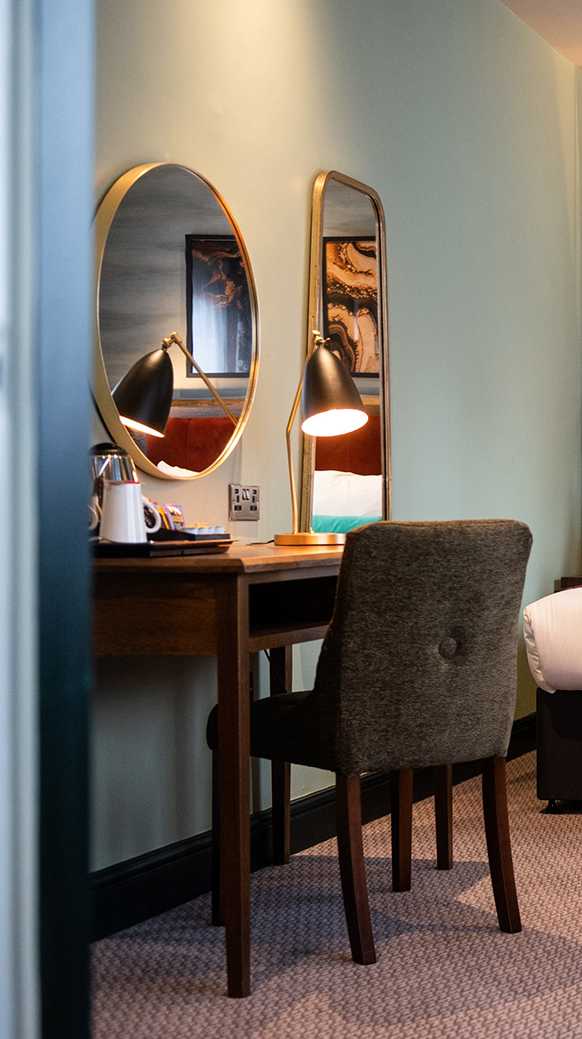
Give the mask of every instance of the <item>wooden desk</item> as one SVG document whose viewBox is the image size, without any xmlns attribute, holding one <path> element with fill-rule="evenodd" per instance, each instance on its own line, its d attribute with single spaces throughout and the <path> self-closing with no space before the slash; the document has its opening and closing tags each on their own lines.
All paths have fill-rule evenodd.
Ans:
<svg viewBox="0 0 582 1039">
<path fill-rule="evenodd" d="M 249 654 L 269 648 L 272 694 L 291 688 L 291 645 L 324 637 L 331 616 L 342 548 L 290 548 L 261 545 L 240 547 L 234 546 L 225 554 L 146 560 L 99 560 L 94 565 L 94 648 L 97 656 L 155 655 L 217 656 L 218 666 L 218 718 L 220 750 L 221 830 L 221 881 L 226 929 L 228 993 L 236 998 L 250 994 Z M 286 786 L 289 781 L 288 765 L 273 766 L 274 783 Z"/>
</svg>

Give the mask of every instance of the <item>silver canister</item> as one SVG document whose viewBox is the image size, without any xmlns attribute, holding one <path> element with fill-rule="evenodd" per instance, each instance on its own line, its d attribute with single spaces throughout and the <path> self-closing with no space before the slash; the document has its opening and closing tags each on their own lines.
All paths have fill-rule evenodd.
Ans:
<svg viewBox="0 0 582 1039">
<path fill-rule="evenodd" d="M 90 468 L 92 483 L 92 495 L 97 497 L 100 507 L 103 502 L 103 485 L 105 480 L 116 482 L 138 482 L 137 472 L 133 461 L 126 450 L 112 443 L 100 443 L 92 447 L 90 451 Z"/>
</svg>

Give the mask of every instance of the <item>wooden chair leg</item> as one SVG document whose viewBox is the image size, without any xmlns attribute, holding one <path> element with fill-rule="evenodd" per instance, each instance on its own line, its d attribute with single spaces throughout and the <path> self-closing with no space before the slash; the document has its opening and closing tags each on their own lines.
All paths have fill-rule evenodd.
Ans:
<svg viewBox="0 0 582 1039">
<path fill-rule="evenodd" d="M 407 768 L 396 771 L 391 774 L 391 807 L 392 829 L 392 891 L 397 892 L 409 891 L 411 887 L 412 831 L 412 815 L 413 771 Z"/>
<path fill-rule="evenodd" d="M 289 862 L 290 854 L 290 764 L 285 762 L 272 761 L 271 766 L 272 794 L 273 861 L 274 865 L 284 865 Z"/>
<path fill-rule="evenodd" d="M 492 885 L 500 929 L 508 933 L 516 933 L 521 931 L 521 924 L 512 859 L 507 803 L 505 758 L 493 757 L 485 760 L 483 774 L 483 804 L 485 828 Z"/>
<path fill-rule="evenodd" d="M 437 870 L 450 870 L 453 865 L 453 832 L 452 821 L 453 817 L 452 784 L 452 766 L 448 765 L 435 767 L 435 814 L 436 830 Z"/>
<path fill-rule="evenodd" d="M 360 775 L 344 775 L 336 774 L 336 802 L 338 853 L 345 913 L 353 960 L 360 964 L 376 963 L 376 957 L 370 915 L 362 837 L 361 800 Z"/>
<path fill-rule="evenodd" d="M 273 761 L 271 766 L 272 796 L 273 863 L 277 865 L 288 864 L 290 855 L 290 763 Z M 269 662 L 270 678 L 270 695 L 280 695 L 292 690 L 292 646 L 271 649 Z"/>
<path fill-rule="evenodd" d="M 219 782 L 218 751 L 214 750 L 212 754 L 212 837 L 211 860 L 211 916 L 212 924 L 216 926 L 224 926 L 224 922 L 221 901 L 220 866 L 220 793 Z"/>
</svg>

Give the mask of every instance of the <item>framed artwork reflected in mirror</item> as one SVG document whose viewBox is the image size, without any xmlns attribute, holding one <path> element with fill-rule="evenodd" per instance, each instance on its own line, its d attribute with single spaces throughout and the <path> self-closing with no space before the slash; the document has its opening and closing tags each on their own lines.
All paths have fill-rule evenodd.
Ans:
<svg viewBox="0 0 582 1039">
<path fill-rule="evenodd" d="M 202 236 L 187 234 L 186 239 L 186 271 L 187 345 L 190 352 L 196 351 L 196 359 L 208 376 L 224 378 L 249 378 L 252 361 L 252 313 L 250 295 L 244 262 L 235 236 Z M 189 363 L 187 370 L 188 377 L 197 378 L 196 369 Z"/>
<path fill-rule="evenodd" d="M 344 236 L 322 238 L 322 321 L 324 337 L 329 338 L 337 345 L 337 351 L 352 375 L 378 377 L 380 369 L 380 355 L 378 329 L 377 249 L 375 237 L 348 238 Z"/>
</svg>

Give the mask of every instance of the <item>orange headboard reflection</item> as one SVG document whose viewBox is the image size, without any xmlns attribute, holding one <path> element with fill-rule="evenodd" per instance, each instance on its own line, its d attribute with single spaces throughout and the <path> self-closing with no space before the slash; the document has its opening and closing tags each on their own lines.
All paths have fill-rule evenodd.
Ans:
<svg viewBox="0 0 582 1039">
<path fill-rule="evenodd" d="M 233 432 L 232 422 L 225 416 L 219 417 L 207 417 L 169 418 L 164 438 L 147 436 L 147 456 L 155 465 L 164 460 L 169 465 L 178 466 L 200 472 L 206 469 L 214 463 L 228 442 Z"/>
<path fill-rule="evenodd" d="M 380 419 L 378 414 L 370 416 L 366 425 L 351 433 L 335 437 L 317 437 L 315 455 L 315 470 L 335 470 L 366 475 L 382 474 Z"/>
</svg>

